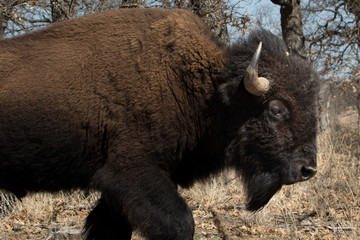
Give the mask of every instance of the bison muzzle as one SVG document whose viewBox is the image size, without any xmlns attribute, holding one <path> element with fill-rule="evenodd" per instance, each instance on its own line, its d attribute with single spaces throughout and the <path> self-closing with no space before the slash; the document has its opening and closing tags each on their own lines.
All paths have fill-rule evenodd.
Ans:
<svg viewBox="0 0 360 240">
<path fill-rule="evenodd" d="M 28 192 L 68 190 L 76 188 L 92 188 L 101 192 L 101 198 L 87 219 L 84 234 L 87 239 L 130 239 L 133 230 L 137 229 L 148 239 L 173 239 L 184 240 L 193 238 L 194 224 L 190 209 L 177 192 L 177 185 L 189 187 L 197 180 L 204 179 L 225 168 L 234 167 L 241 176 L 248 196 L 248 210 L 261 209 L 284 184 L 291 184 L 309 179 L 316 173 L 316 101 L 318 79 L 309 63 L 287 49 L 283 41 L 267 31 L 258 29 L 228 47 L 222 46 L 198 17 L 185 10 L 133 9 L 120 9 L 91 15 L 58 23 L 39 31 L 0 41 L 0 187 L 22 197 Z"/>
</svg>

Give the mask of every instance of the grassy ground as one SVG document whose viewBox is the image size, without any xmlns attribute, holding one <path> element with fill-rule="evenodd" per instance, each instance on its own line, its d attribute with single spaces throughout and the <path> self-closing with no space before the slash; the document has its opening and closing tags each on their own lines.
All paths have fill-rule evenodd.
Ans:
<svg viewBox="0 0 360 240">
<path fill-rule="evenodd" d="M 359 136 L 351 135 L 343 135 L 343 138 L 334 139 L 327 135 L 322 135 L 319 141 L 320 152 L 318 157 L 319 165 L 319 172 L 314 179 L 302 183 L 284 187 L 269 203 L 264 209 L 256 213 L 246 212 L 243 208 L 245 199 L 241 190 L 237 185 L 237 181 L 232 182 L 230 186 L 225 186 L 219 178 L 206 185 L 198 185 L 193 189 L 187 190 L 185 195 L 190 199 L 189 203 L 193 207 L 198 229 L 197 239 L 215 239 L 219 237 L 223 239 L 360 239 L 360 170 L 359 157 L 360 151 Z M 206 230 L 210 228 L 221 234 L 209 235 Z M 204 196 L 202 200 L 199 196 Z"/>
<path fill-rule="evenodd" d="M 337 239 L 360 239 L 360 135 L 344 133 L 335 137 L 328 134 L 322 134 L 319 138 L 319 153 L 318 157 L 319 171 L 315 178 L 307 182 L 284 187 L 261 211 L 255 213 L 247 212 L 244 208 L 245 201 L 240 180 L 231 172 L 224 173 L 220 176 L 215 177 L 205 184 L 197 184 L 189 190 L 179 190 L 192 209 L 196 225 L 195 239 L 324 239 L 328 240 Z M 50 194 L 35 194 L 25 197 L 22 202 L 18 202 L 14 210 L 8 215 L 0 218 L 0 240 L 44 239 L 48 240 L 63 239 L 80 239 L 79 232 L 86 216 L 100 195 L 95 193 L 87 194 L 77 191 L 70 195 L 66 193 Z M 138 235 L 134 234 L 133 240 L 141 240 Z"/>
</svg>

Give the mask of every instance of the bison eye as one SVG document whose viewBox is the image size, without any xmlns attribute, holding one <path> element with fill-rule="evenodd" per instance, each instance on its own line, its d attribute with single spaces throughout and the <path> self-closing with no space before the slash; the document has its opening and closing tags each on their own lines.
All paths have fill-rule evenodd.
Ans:
<svg viewBox="0 0 360 240">
<path fill-rule="evenodd" d="M 273 100 L 269 102 L 268 108 L 268 112 L 270 116 L 270 120 L 276 121 L 279 120 L 285 120 L 289 118 L 289 111 L 285 104 L 283 101 L 277 100 Z"/>
<path fill-rule="evenodd" d="M 280 117 L 282 116 L 282 113 L 280 107 L 276 106 L 271 106 L 270 108 L 270 112 L 273 116 Z"/>
</svg>

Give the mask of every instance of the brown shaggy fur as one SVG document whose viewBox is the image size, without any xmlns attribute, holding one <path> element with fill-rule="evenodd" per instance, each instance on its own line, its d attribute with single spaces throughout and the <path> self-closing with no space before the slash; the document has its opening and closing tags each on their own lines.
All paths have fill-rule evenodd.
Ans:
<svg viewBox="0 0 360 240">
<path fill-rule="evenodd" d="M 220 71 L 224 63 L 223 52 L 211 38 L 211 34 L 202 21 L 188 11 L 182 10 L 171 11 L 152 9 L 123 9 L 119 11 L 109 11 L 55 24 L 44 30 L 0 42 L 0 135 L 0 147 L 1 163 L 0 186 L 21 196 L 29 191 L 69 189 L 88 186 L 95 172 L 106 163 L 115 165 L 123 171 L 137 167 L 134 177 L 138 178 L 148 162 L 152 161 L 164 171 L 170 171 L 180 159 L 185 149 L 193 148 L 205 129 L 203 125 L 204 111 L 218 84 L 213 76 Z M 146 219 L 133 225 L 138 228 L 142 228 L 150 234 L 156 230 L 146 229 Z M 181 199 L 180 203 L 191 222 L 191 214 Z M 88 238 L 96 238 L 96 230 L 88 231 Z M 96 229 L 96 224 L 89 223 L 89 227 Z M 100 231 L 99 238 L 104 237 L 104 231 Z M 156 180 L 152 177 L 145 182 Z M 121 208 L 112 210 L 122 212 Z M 135 188 L 131 188 L 132 192 L 137 192 Z"/>
</svg>

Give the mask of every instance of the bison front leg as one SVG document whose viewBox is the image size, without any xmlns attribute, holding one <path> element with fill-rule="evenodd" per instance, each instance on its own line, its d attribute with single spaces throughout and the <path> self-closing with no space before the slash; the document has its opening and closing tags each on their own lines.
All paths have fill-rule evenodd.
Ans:
<svg viewBox="0 0 360 240">
<path fill-rule="evenodd" d="M 194 221 L 190 210 L 185 202 L 179 195 L 175 186 L 166 174 L 156 167 L 145 163 L 124 165 L 108 163 L 96 173 L 94 180 L 95 184 L 102 193 L 102 196 L 107 205 L 115 212 L 125 217 L 128 223 L 134 229 L 139 230 L 142 235 L 148 239 L 155 240 L 167 239 L 178 240 L 188 240 L 193 239 L 194 229 Z M 125 235 L 121 239 L 128 239 Z M 121 220 L 119 224 L 124 224 Z M 99 231 L 103 231 L 100 227 Z"/>
<path fill-rule="evenodd" d="M 125 216 L 116 212 L 107 204 L 103 198 L 101 198 L 94 209 L 91 212 L 87 218 L 84 230 L 84 235 L 87 240 L 97 240 L 101 239 L 112 240 L 120 240 L 118 239 L 126 240 L 130 240 L 132 233 L 132 229 Z"/>
</svg>

